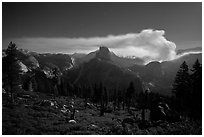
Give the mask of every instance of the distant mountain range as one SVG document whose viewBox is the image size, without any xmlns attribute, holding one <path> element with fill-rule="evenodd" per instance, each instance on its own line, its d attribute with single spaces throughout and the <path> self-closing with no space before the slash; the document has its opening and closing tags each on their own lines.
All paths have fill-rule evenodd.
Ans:
<svg viewBox="0 0 204 137">
<path fill-rule="evenodd" d="M 170 95 L 171 93 L 172 84 L 173 84 L 176 74 L 179 69 L 180 66 L 185 60 L 190 69 L 197 59 L 202 63 L 202 53 L 198 53 L 196 54 L 188 54 L 183 56 L 179 58 L 174 60 L 161 62 L 162 63 L 156 62 L 151 62 L 146 65 L 135 65 L 129 68 L 131 70 L 139 74 L 144 81 L 148 83 L 149 83 L 150 88 L 155 91 L 163 94 Z"/>
<path fill-rule="evenodd" d="M 202 53 L 187 54 L 180 57 L 174 60 L 161 62 L 151 62 L 145 65 L 143 60 L 139 58 L 130 58 L 120 57 L 115 54 L 105 47 L 101 47 L 97 50 L 88 54 L 83 54 L 75 53 L 71 55 L 65 54 L 52 54 L 50 53 L 40 54 L 21 49 L 18 50 L 18 54 L 19 62 L 24 69 L 26 68 L 31 71 L 37 69 L 42 71 L 45 75 L 49 75 L 49 72 L 54 68 L 58 68 L 65 78 L 72 84 L 87 85 L 87 84 L 92 85 L 96 83 L 103 82 L 109 89 L 118 88 L 122 89 L 126 89 L 130 82 L 133 81 L 137 91 L 141 91 L 143 86 L 142 83 L 146 83 L 150 89 L 154 92 L 158 92 L 167 95 L 171 95 L 171 86 L 173 82 L 180 65 L 185 61 L 186 61 L 190 68 L 198 58 L 201 63 L 202 61 Z M 183 53 L 197 51 L 201 51 L 201 48 L 195 48 L 191 49 L 179 50 L 177 52 L 178 55 Z M 3 60 L 5 56 L 6 56 L 3 49 Z M 5 69 L 3 64 L 3 71 Z M 3 62 L 4 65 L 4 59 Z"/>
<path fill-rule="evenodd" d="M 196 48 L 183 49 L 181 49 L 177 50 L 177 55 L 189 52 L 202 52 L 202 47 L 194 47 Z"/>
<path fill-rule="evenodd" d="M 113 62 L 120 67 L 129 67 L 135 64 L 140 64 L 140 65 L 144 64 L 144 61 L 142 59 L 138 58 L 130 58 L 120 57 L 116 55 L 112 52 L 110 52 L 108 48 L 104 47 L 100 47 L 99 50 L 97 50 L 86 55 L 84 54 L 78 54 L 76 53 L 72 55 L 77 61 L 80 65 L 81 64 L 85 62 L 88 62 L 89 61 L 97 56 L 97 57 L 102 59 L 114 61 Z"/>
</svg>

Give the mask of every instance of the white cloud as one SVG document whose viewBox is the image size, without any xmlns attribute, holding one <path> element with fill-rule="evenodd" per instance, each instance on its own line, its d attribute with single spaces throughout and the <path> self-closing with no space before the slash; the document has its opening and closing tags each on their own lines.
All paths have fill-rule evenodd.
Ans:
<svg viewBox="0 0 204 137">
<path fill-rule="evenodd" d="M 180 58 L 187 55 L 192 54 L 199 54 L 203 52 L 201 51 L 187 51 L 189 52 L 185 52 L 181 54 L 177 55 L 176 55 L 175 59 Z"/>
<path fill-rule="evenodd" d="M 19 38 L 13 39 L 13 43 L 14 41 L 16 43 L 18 47 L 26 49 L 33 51 L 42 52 L 59 52 L 68 53 L 81 52 L 88 53 L 95 50 L 100 46 L 105 46 L 109 48 L 114 52 L 122 56 L 130 56 L 143 57 L 147 57 L 153 60 L 159 60 L 157 61 L 166 60 L 170 60 L 174 58 L 175 58 L 176 54 L 175 49 L 176 49 L 176 45 L 172 42 L 167 40 L 164 36 L 165 32 L 164 30 L 157 30 L 147 29 L 145 30 L 144 30 L 139 33 L 130 33 L 122 35 L 109 35 L 105 37 L 101 37 L 79 38 L 48 38 L 44 37 L 38 38 Z"/>
</svg>

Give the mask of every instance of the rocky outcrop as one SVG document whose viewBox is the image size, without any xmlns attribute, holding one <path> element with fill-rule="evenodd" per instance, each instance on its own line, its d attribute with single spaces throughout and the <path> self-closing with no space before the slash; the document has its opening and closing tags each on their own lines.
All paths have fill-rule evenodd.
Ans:
<svg viewBox="0 0 204 137">
<path fill-rule="evenodd" d="M 106 47 L 100 47 L 98 52 L 96 53 L 96 57 L 103 60 L 110 60 L 110 52 L 108 48 Z"/>
</svg>

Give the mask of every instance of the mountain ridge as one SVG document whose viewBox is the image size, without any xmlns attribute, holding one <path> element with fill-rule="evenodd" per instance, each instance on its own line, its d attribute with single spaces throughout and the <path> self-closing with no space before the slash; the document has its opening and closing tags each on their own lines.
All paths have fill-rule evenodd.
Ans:
<svg viewBox="0 0 204 137">
<path fill-rule="evenodd" d="M 136 61 L 132 59 L 122 58 L 116 55 L 112 52 L 106 47 L 100 47 L 99 49 L 86 55 L 84 54 L 78 54 L 76 53 L 71 55 L 58 53 L 56 54 L 49 53 L 41 54 L 36 53 L 25 50 L 18 50 L 18 54 L 19 58 L 23 65 L 24 69 L 26 65 L 27 68 L 41 70 L 45 75 L 49 74 L 55 67 L 62 73 L 64 78 L 70 82 L 76 84 L 80 84 L 87 83 L 93 84 L 99 82 L 104 82 L 108 87 L 112 88 L 114 84 L 117 85 L 121 85 L 121 88 L 126 88 L 129 82 L 138 79 L 142 83 L 143 81 L 147 83 L 151 83 L 150 86 L 154 92 L 158 92 L 162 93 L 167 90 L 170 91 L 172 83 L 181 63 L 184 61 L 186 61 L 190 68 L 196 60 L 198 58 L 201 63 L 202 61 L 202 53 L 193 54 L 189 54 L 185 55 L 173 60 L 160 62 L 156 61 L 149 62 L 145 65 Z M 125 84 L 121 83 L 125 81 Z M 139 84 L 135 84 L 139 87 Z M 108 84 L 108 82 L 111 83 L 113 84 Z"/>
</svg>

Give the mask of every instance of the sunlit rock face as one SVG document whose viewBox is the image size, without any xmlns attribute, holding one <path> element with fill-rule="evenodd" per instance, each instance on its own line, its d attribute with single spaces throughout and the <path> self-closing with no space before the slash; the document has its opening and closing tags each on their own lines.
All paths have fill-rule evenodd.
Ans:
<svg viewBox="0 0 204 137">
<path fill-rule="evenodd" d="M 101 59 L 104 60 L 110 60 L 110 52 L 108 48 L 106 47 L 100 47 L 98 52 L 96 53 L 96 57 Z"/>
<path fill-rule="evenodd" d="M 20 61 L 18 61 L 18 64 L 20 68 L 20 70 L 22 74 L 28 72 L 28 70 L 27 66 Z"/>
</svg>

